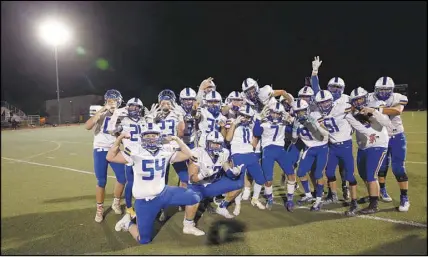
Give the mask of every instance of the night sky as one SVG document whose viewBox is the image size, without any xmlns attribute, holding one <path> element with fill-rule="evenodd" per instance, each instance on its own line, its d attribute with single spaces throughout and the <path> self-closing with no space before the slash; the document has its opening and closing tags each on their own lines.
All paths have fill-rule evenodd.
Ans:
<svg viewBox="0 0 428 257">
<path fill-rule="evenodd" d="M 319 74 L 322 89 L 331 77 L 340 75 L 346 82 L 346 94 L 359 85 L 371 91 L 376 80 L 382 76 L 391 76 L 396 84 L 409 83 L 409 102 L 426 97 L 427 6 L 425 2 L 247 2 L 120 2 L 1 2 L 1 98 L 21 108 L 29 114 L 35 114 L 44 108 L 44 101 L 56 98 L 55 65 L 52 48 L 42 42 L 37 33 L 37 26 L 46 17 L 56 15 L 73 28 L 73 41 L 59 48 L 60 89 L 62 97 L 90 94 L 104 95 L 105 90 L 112 88 L 118 89 L 127 101 L 132 96 L 139 96 L 147 106 L 155 102 L 159 91 L 166 88 L 172 89 L 178 94 L 182 88 L 190 86 L 196 90 L 202 80 L 212 76 L 224 98 L 233 90 L 240 90 L 242 81 L 247 77 L 258 79 L 260 85 L 272 84 L 275 89 L 284 89 L 295 95 L 304 84 L 304 77 L 310 76 L 312 58 L 318 54 L 323 62 Z M 95 64 L 101 57 L 109 62 L 108 70 L 100 70 Z M 79 55 L 76 50 L 80 46 L 87 54 Z"/>
</svg>

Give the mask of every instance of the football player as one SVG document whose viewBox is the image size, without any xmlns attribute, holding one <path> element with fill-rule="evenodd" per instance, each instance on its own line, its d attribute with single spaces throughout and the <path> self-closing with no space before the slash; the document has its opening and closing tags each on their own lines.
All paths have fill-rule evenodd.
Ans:
<svg viewBox="0 0 428 257">
<path fill-rule="evenodd" d="M 136 224 L 131 220 L 130 214 L 126 214 L 115 226 L 115 231 L 129 231 L 134 238 L 141 244 L 147 244 L 152 241 L 153 227 L 156 216 L 160 210 L 165 208 L 171 205 L 174 206 L 186 205 L 185 218 L 183 222 L 183 233 L 199 236 L 206 234 L 195 226 L 194 219 L 193 209 L 197 208 L 200 198 L 194 191 L 184 188 L 166 185 L 165 176 L 167 166 L 171 163 L 184 161 L 188 159 L 193 155 L 191 151 L 177 136 L 169 136 L 168 138 L 175 141 L 181 150 L 178 151 L 172 147 L 172 144 L 162 144 L 161 130 L 155 123 L 147 123 L 144 130 L 141 135 L 141 147 L 132 150 L 126 147 L 124 151 L 119 151 L 119 146 L 125 135 L 121 134 L 115 142 L 113 147 L 108 152 L 107 159 L 111 162 L 124 164 L 128 163 L 133 164 L 134 180 L 132 191 L 135 198 Z"/>
<path fill-rule="evenodd" d="M 265 207 L 259 200 L 259 196 L 263 185 L 266 181 L 264 177 L 262 169 L 259 160 L 254 151 L 254 147 L 252 144 L 254 121 L 253 123 L 254 112 L 250 105 L 244 105 L 237 112 L 238 116 L 232 123 L 227 132 L 226 140 L 230 142 L 232 158 L 234 165 L 239 165 L 244 164 L 243 176 L 241 176 L 244 180 L 245 171 L 247 171 L 255 181 L 254 186 L 254 192 L 252 197 L 251 204 L 258 207 L 260 209 L 265 209 Z M 240 212 L 241 207 L 239 199 L 235 201 L 236 205 L 233 214 L 237 216 Z"/>
<path fill-rule="evenodd" d="M 374 101 L 368 102 L 368 95 L 367 91 L 360 87 L 351 91 L 350 100 L 352 105 L 355 110 L 353 114 L 358 121 L 359 121 L 369 129 L 372 135 L 368 137 L 357 130 L 356 137 L 358 146 L 357 161 L 357 166 L 360 177 L 366 182 L 369 194 L 370 202 L 368 207 L 360 211 L 363 214 L 372 214 L 378 211 L 379 185 L 377 179 L 377 175 L 387 152 L 388 142 L 389 140 L 387 128 L 392 126 L 391 122 L 386 115 L 382 114 L 382 110 L 377 111 L 373 108 L 378 108 L 382 109 L 384 102 L 380 101 Z"/>
<path fill-rule="evenodd" d="M 344 80 L 338 77 L 334 77 L 328 82 L 327 89 L 332 94 L 334 103 L 349 103 L 349 96 L 343 93 L 345 86 Z M 323 62 L 319 60 L 319 56 L 316 56 L 312 62 L 312 68 L 311 85 L 314 91 L 314 94 L 317 94 L 321 90 L 319 84 L 318 74 L 319 68 Z M 349 199 L 349 191 L 344 174 L 345 169 L 343 163 L 339 161 L 339 173 L 341 177 L 342 181 L 342 190 L 344 199 L 347 200 Z M 329 197 L 331 197 L 331 190 L 329 186 Z"/>
<path fill-rule="evenodd" d="M 369 131 L 351 115 L 351 105 L 347 103 L 339 102 L 334 103 L 332 94 L 327 90 L 321 90 L 316 94 L 315 99 L 319 111 L 322 118 L 322 123 L 329 133 L 329 152 L 326 170 L 327 179 L 332 193 L 325 199 L 324 203 L 338 203 L 336 180 L 335 174 L 338 163 L 342 162 L 345 169 L 344 178 L 349 182 L 351 194 L 351 202 L 349 211 L 345 214 L 354 216 L 357 209 L 357 182 L 354 175 L 354 159 L 352 149 L 352 136 L 351 132 L 353 128 L 366 136 L 370 136 Z"/>
<path fill-rule="evenodd" d="M 272 184 L 274 168 L 274 164 L 276 161 L 287 176 L 288 179 L 287 184 L 287 200 L 285 204 L 288 211 L 293 211 L 294 205 L 293 199 L 296 180 L 294 170 L 287 169 L 286 154 L 284 147 L 285 140 L 284 139 L 286 126 L 283 121 L 285 113 L 283 105 L 278 102 L 267 105 L 263 113 L 261 123 L 256 122 L 254 128 L 254 135 L 256 136 L 252 145 L 256 145 L 258 138 L 261 138 L 262 154 L 262 167 L 265 178 L 267 182 L 265 184 L 265 195 L 267 199 L 266 208 L 271 210 L 273 205 L 273 193 Z"/>
<path fill-rule="evenodd" d="M 141 144 L 141 139 L 140 135 L 142 130 L 145 125 L 145 121 L 142 117 L 143 104 L 141 100 L 135 97 L 130 99 L 127 103 L 125 108 L 117 109 L 114 113 L 108 124 L 107 130 L 112 134 L 121 133 L 129 133 L 129 139 L 124 138 L 122 142 L 124 146 L 130 149 L 133 149 Z M 126 212 L 130 214 L 133 219 L 135 216 L 135 212 L 132 206 L 132 197 L 133 175 L 132 166 L 126 163 L 125 170 L 126 177 L 125 194 Z M 119 118 L 120 120 L 120 125 L 117 127 L 116 125 Z"/>
<path fill-rule="evenodd" d="M 110 134 L 107 130 L 108 123 L 115 109 L 117 109 L 122 103 L 122 97 L 119 91 L 111 89 L 104 94 L 105 105 L 92 116 L 85 124 L 85 128 L 88 130 L 94 129 L 93 153 L 95 174 L 97 179 L 96 194 L 97 208 L 96 210 L 95 221 L 99 223 L 103 220 L 105 189 L 107 181 L 107 174 L 108 164 L 113 170 L 117 180 L 114 189 L 114 199 L 112 205 L 113 211 L 117 214 L 123 214 L 120 205 L 120 199 L 123 192 L 126 181 L 125 172 L 125 165 L 115 163 L 111 163 L 106 160 L 107 153 L 115 141 L 115 137 Z"/>
<path fill-rule="evenodd" d="M 300 159 L 297 175 L 299 177 L 306 194 L 299 202 L 304 202 L 312 199 L 306 174 L 311 170 L 312 165 L 316 162 L 313 176 L 316 181 L 316 199 L 311 208 L 312 211 L 316 211 L 320 210 L 322 204 L 321 199 L 323 192 L 324 183 L 323 178 L 323 172 L 327 163 L 328 151 L 328 131 L 318 122 L 322 122 L 322 118 L 319 113 L 315 112 L 309 113 L 309 104 L 304 100 L 298 99 L 297 101 L 293 102 L 292 107 L 295 118 L 292 131 L 293 144 L 300 138 L 304 143 L 306 147 Z"/>
<path fill-rule="evenodd" d="M 243 186 L 243 179 L 239 179 L 241 172 L 242 165 L 233 167 L 229 164 L 230 156 L 230 152 L 223 147 L 224 141 L 223 136 L 217 131 L 211 131 L 206 137 L 206 142 L 204 147 L 199 147 L 193 150 L 193 154 L 194 158 L 191 159 L 189 166 L 189 183 L 188 187 L 197 193 L 201 199 L 209 198 L 228 193 L 225 198 L 219 205 L 216 210 L 217 213 L 227 218 L 233 218 L 234 216 L 229 213 L 227 209 L 228 204 L 239 194 Z M 195 208 L 193 214 L 197 212 Z"/>
<path fill-rule="evenodd" d="M 210 132 L 215 131 L 221 132 L 223 139 L 226 132 L 224 127 L 226 123 L 226 118 L 221 113 L 221 108 L 222 98 L 220 94 L 216 91 L 212 91 L 205 96 L 206 106 L 204 107 L 198 107 L 198 110 L 195 116 L 199 129 L 198 134 L 198 146 L 205 148 L 206 138 Z"/>
<path fill-rule="evenodd" d="M 408 189 L 408 178 L 405 167 L 406 149 L 406 141 L 403 124 L 401 117 L 403 111 L 408 102 L 407 96 L 393 92 L 395 85 L 393 80 L 389 77 L 380 77 L 375 84 L 375 92 L 369 94 L 369 102 L 378 100 L 386 102 L 382 113 L 388 115 L 392 124 L 391 128 L 387 127 L 389 136 L 390 138 L 388 146 L 388 150 L 379 172 L 380 195 L 382 200 L 386 202 L 391 202 L 392 200 L 388 194 L 385 185 L 386 181 L 386 177 L 390 162 L 392 165 L 392 170 L 400 187 L 400 204 L 398 210 L 404 212 L 409 211 L 410 203 L 407 193 Z"/>
<path fill-rule="evenodd" d="M 226 105 L 225 106 L 222 110 L 222 114 L 229 119 L 236 119 L 238 115 L 238 112 L 244 101 L 241 93 L 237 91 L 232 91 L 228 96 L 225 101 Z"/>
</svg>

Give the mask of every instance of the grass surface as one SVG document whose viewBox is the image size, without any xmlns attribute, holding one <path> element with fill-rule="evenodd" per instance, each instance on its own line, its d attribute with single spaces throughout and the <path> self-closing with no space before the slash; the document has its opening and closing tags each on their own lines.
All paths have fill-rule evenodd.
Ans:
<svg viewBox="0 0 428 257">
<path fill-rule="evenodd" d="M 182 222 L 184 213 L 169 209 L 170 219 L 163 225 L 157 224 L 158 232 L 150 245 L 140 245 L 127 233 L 116 233 L 113 226 L 122 217 L 109 212 L 101 225 L 94 222 L 96 181 L 93 175 L 92 146 L 92 133 L 79 126 L 35 129 L 2 132 L 1 151 L 1 253 L 9 255 L 26 254 L 126 254 L 223 255 L 279 255 L 336 255 L 347 254 L 356 255 L 367 254 L 372 255 L 427 254 L 427 217 L 426 112 L 408 112 L 403 115 L 408 146 L 406 166 L 410 182 L 409 197 L 412 203 L 408 213 L 400 213 L 394 209 L 399 203 L 399 188 L 391 171 L 386 179 L 388 191 L 394 203 L 380 203 L 380 212 L 372 216 L 347 218 L 341 214 L 346 208 L 339 205 L 326 205 L 324 211 L 315 213 L 303 208 L 290 213 L 285 210 L 280 197 L 274 198 L 277 203 L 271 211 L 260 211 L 244 201 L 241 215 L 236 218 L 236 222 L 244 226 L 243 232 L 236 233 L 229 243 L 218 245 L 208 245 L 206 237 L 196 237 L 182 234 Z M 197 225 L 207 232 L 214 223 L 224 221 L 221 216 L 205 213 Z M 114 179 L 109 177 L 106 190 L 106 206 L 111 205 Z M 278 168 L 275 172 L 274 191 L 277 196 L 286 192 L 279 185 L 281 172 Z M 177 185 L 177 175 L 172 170 L 169 185 Z M 364 187 L 359 185 L 359 195 L 366 195 Z M 115 176 L 110 169 L 108 175 Z"/>
</svg>

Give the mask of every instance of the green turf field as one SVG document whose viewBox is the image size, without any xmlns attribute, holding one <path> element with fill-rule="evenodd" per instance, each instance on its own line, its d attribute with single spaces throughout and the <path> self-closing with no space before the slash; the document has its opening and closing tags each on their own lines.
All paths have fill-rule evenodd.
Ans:
<svg viewBox="0 0 428 257">
<path fill-rule="evenodd" d="M 167 211 L 173 216 L 162 226 L 158 224 L 159 231 L 151 244 L 141 246 L 127 233 L 114 231 L 114 225 L 122 217 L 110 212 L 102 224 L 94 222 L 95 208 L 95 179 L 92 168 L 92 133 L 79 126 L 33 129 L 2 132 L 1 139 L 1 253 L 9 255 L 36 254 L 108 254 L 161 255 L 165 254 L 182 255 L 304 255 L 398 255 L 427 254 L 427 184 L 426 145 L 427 139 L 426 112 L 407 112 L 403 116 L 408 144 L 406 165 L 410 182 L 409 194 L 411 205 L 409 213 L 400 213 L 394 209 L 399 203 L 399 188 L 391 171 L 388 176 L 387 187 L 394 203 L 380 203 L 381 211 L 375 215 L 348 218 L 340 214 L 346 209 L 340 205 L 327 205 L 323 212 L 314 213 L 305 208 L 297 209 L 292 214 L 286 211 L 279 196 L 275 198 L 277 203 L 272 211 L 260 211 L 245 201 L 240 215 L 235 221 L 243 226 L 243 232 L 236 233 L 229 243 L 208 246 L 206 237 L 196 237 L 182 234 L 183 212 L 174 213 L 174 208 Z M 221 216 L 205 213 L 197 225 L 207 232 L 214 223 L 225 220 Z M 111 205 L 114 177 L 108 179 L 105 206 Z M 275 172 L 275 195 L 283 194 L 284 190 L 279 187 L 280 169 Z M 177 178 L 174 171 L 170 173 L 170 185 L 176 185 Z M 364 187 L 360 185 L 359 194 L 366 195 Z M 114 176 L 110 169 L 109 175 Z"/>
</svg>

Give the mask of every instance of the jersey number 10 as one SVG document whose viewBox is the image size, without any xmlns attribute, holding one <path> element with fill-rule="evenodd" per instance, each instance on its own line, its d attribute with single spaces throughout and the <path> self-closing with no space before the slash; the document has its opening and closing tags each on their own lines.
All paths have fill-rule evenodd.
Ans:
<svg viewBox="0 0 428 257">
<path fill-rule="evenodd" d="M 154 179 L 154 174 L 160 172 L 161 172 L 161 177 L 162 179 L 165 175 L 165 169 L 166 159 L 164 158 L 160 159 L 150 160 L 143 160 L 142 163 L 142 171 L 150 174 L 147 176 L 142 176 L 142 180 L 147 180 L 149 181 Z"/>
</svg>

